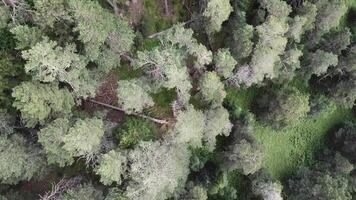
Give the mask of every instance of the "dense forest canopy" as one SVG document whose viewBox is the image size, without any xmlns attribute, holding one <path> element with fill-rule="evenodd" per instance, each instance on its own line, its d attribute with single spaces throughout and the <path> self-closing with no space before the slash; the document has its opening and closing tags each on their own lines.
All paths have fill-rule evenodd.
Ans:
<svg viewBox="0 0 356 200">
<path fill-rule="evenodd" d="M 356 89 L 356 0 L 1 0 L 0 5 L 0 200 L 222 200 L 356 200 L 356 115 L 355 111 Z"/>
</svg>

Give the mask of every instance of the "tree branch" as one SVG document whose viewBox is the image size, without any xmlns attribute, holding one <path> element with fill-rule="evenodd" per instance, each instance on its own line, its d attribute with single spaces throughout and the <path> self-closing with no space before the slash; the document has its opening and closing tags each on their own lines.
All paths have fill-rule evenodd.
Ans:
<svg viewBox="0 0 356 200">
<path fill-rule="evenodd" d="M 91 99 L 89 101 L 96 104 L 109 108 L 115 110 L 121 111 L 126 113 L 126 114 L 135 116 L 140 117 L 146 119 L 147 119 L 154 122 L 162 125 L 170 123 L 166 120 L 158 119 L 145 115 L 141 113 L 127 113 L 121 108 L 108 104 Z"/>
</svg>

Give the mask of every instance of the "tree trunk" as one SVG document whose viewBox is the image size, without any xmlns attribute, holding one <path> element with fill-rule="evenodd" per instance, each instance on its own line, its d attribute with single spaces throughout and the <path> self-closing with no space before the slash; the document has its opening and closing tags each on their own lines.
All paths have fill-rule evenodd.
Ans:
<svg viewBox="0 0 356 200">
<path fill-rule="evenodd" d="M 89 101 L 96 104 L 109 108 L 120 111 L 125 112 L 126 114 L 135 116 L 140 117 L 146 119 L 147 119 L 156 123 L 164 125 L 164 124 L 168 124 L 169 122 L 166 120 L 158 119 L 148 116 L 145 115 L 141 113 L 133 113 L 129 114 L 127 113 L 121 108 L 107 104 L 105 103 L 90 99 Z"/>
</svg>

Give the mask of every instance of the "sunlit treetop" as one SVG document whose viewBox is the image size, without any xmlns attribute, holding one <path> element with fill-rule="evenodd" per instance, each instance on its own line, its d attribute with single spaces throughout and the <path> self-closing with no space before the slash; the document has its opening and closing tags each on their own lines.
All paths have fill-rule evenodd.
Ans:
<svg viewBox="0 0 356 200">
<path fill-rule="evenodd" d="M 225 21 L 229 18 L 230 14 L 233 10 L 229 0 L 208 0 L 207 2 L 207 6 L 203 13 L 203 15 L 206 19 L 206 25 L 205 23 L 207 33 L 211 34 L 217 32 L 221 30 L 222 24 Z"/>
</svg>

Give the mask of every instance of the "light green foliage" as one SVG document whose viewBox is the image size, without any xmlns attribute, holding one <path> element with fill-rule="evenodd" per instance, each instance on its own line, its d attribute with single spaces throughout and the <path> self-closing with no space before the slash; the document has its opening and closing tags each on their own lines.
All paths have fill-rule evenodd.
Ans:
<svg viewBox="0 0 356 200">
<path fill-rule="evenodd" d="M 201 147 L 205 124 L 205 119 L 204 114 L 200 111 L 195 110 L 191 105 L 187 110 L 186 110 L 179 112 L 176 118 L 177 121 L 174 128 L 175 135 L 176 133 L 175 139 L 178 143 L 183 144 L 188 144 L 192 146 L 193 147 Z"/>
<path fill-rule="evenodd" d="M 103 155 L 101 159 L 100 160 L 99 165 L 96 170 L 96 174 L 100 175 L 100 182 L 104 184 L 105 185 L 110 185 L 114 182 L 118 183 L 116 184 L 121 184 L 121 177 L 126 171 L 127 165 L 126 167 L 127 161 L 127 159 L 123 153 L 116 150 L 111 150 L 111 151 Z"/>
<path fill-rule="evenodd" d="M 260 172 L 255 175 L 256 176 L 252 182 L 252 192 L 255 196 L 259 197 L 263 200 L 283 200 L 282 195 L 282 184 L 277 181 L 272 181 L 268 174 L 264 174 L 264 172 Z"/>
<path fill-rule="evenodd" d="M 307 18 L 302 16 L 303 17 L 296 15 L 298 16 L 296 16 L 290 20 L 289 31 L 288 29 L 287 35 L 288 37 L 293 39 L 295 42 L 299 43 L 304 32 L 305 32 L 304 25 L 306 24 L 307 20 Z"/>
<path fill-rule="evenodd" d="M 68 119 L 64 118 L 58 118 L 43 128 L 41 130 L 38 134 L 38 141 L 43 147 L 46 153 L 47 159 L 48 164 L 57 164 L 61 167 L 72 164 L 74 160 L 69 152 L 63 148 L 64 144 L 63 138 L 66 136 L 70 127 L 70 123 Z"/>
<path fill-rule="evenodd" d="M 153 106 L 154 104 L 152 97 L 148 94 L 149 88 L 146 84 L 141 81 L 137 79 L 132 79 L 130 80 L 120 80 L 118 83 L 117 93 L 118 101 L 119 106 L 128 113 L 141 113 L 145 107 L 146 108 Z"/>
<path fill-rule="evenodd" d="M 260 83 L 266 78 L 274 78 L 279 74 L 275 67 L 276 63 L 280 62 L 280 55 L 282 55 L 285 49 L 287 43 L 287 39 L 285 36 L 288 30 L 287 18 L 291 10 L 290 6 L 286 4 L 286 2 L 279 0 L 274 0 L 270 1 L 264 0 L 261 2 L 262 6 L 266 8 L 269 14 L 267 17 L 266 21 L 262 24 L 256 27 L 259 39 L 256 45 L 251 59 L 250 66 L 252 73 L 252 77 L 242 81 L 248 86 L 254 83 Z"/>
<path fill-rule="evenodd" d="M 328 33 L 331 29 L 336 27 L 339 25 L 340 21 L 343 16 L 347 11 L 346 1 L 344 0 L 318 0 L 315 4 L 317 8 L 318 12 L 316 18 L 314 31 L 311 33 L 312 37 L 311 44 L 317 44 L 325 33 Z"/>
<path fill-rule="evenodd" d="M 99 190 L 95 188 L 94 187 L 91 183 L 87 183 L 89 184 L 84 184 L 77 187 L 71 189 L 67 191 L 62 195 L 59 198 L 59 200 L 102 200 L 103 198 L 103 196 L 102 191 Z"/>
<path fill-rule="evenodd" d="M 18 50 L 22 50 L 30 48 L 40 41 L 42 38 L 43 34 L 40 29 L 39 29 L 36 27 L 31 27 L 27 25 L 18 25 L 16 26 L 10 30 L 12 34 L 14 34 L 15 39 L 17 40 L 16 43 L 16 49 Z M 46 49 L 43 50 L 46 51 Z"/>
<path fill-rule="evenodd" d="M 190 189 L 188 194 L 183 198 L 181 199 L 184 200 L 207 200 L 208 198 L 207 190 L 204 187 L 200 186 L 194 186 L 194 187 Z"/>
<path fill-rule="evenodd" d="M 124 123 L 118 127 L 118 129 L 117 136 L 119 140 L 120 146 L 124 148 L 128 148 L 132 147 L 138 143 L 140 141 L 146 141 L 153 140 L 156 138 L 155 134 L 155 130 L 154 126 L 151 122 L 138 118 L 131 117 L 127 117 Z"/>
<path fill-rule="evenodd" d="M 302 18 L 306 18 L 306 20 L 303 26 L 305 31 L 311 31 L 315 26 L 316 17 L 318 12 L 318 9 L 316 5 L 308 1 L 304 1 L 304 6 L 299 7 L 297 10 L 297 14 Z"/>
<path fill-rule="evenodd" d="M 261 0 L 259 1 L 262 7 L 266 8 L 269 14 L 279 18 L 283 18 L 287 17 L 292 10 L 290 6 L 285 2 L 280 0 Z"/>
<path fill-rule="evenodd" d="M 319 76 L 327 72 L 328 68 L 331 66 L 336 66 L 338 63 L 338 56 L 332 53 L 326 52 L 322 50 L 317 50 L 316 52 L 309 55 L 308 59 L 309 63 L 306 67 L 305 69 L 307 72 L 307 74 L 314 74 L 318 76 Z"/>
<path fill-rule="evenodd" d="M 223 172 L 219 174 L 216 179 L 212 184 L 208 191 L 209 197 L 215 197 L 212 199 L 236 200 L 237 198 L 238 200 L 238 195 L 236 190 L 234 186 L 230 184 L 229 177 L 227 177 L 231 174 L 224 172 Z"/>
<path fill-rule="evenodd" d="M 24 51 L 22 56 L 27 62 L 25 68 L 26 73 L 31 74 L 34 79 L 45 82 L 52 82 L 56 80 L 62 81 L 67 75 L 68 71 L 72 68 L 83 68 L 83 66 L 78 65 L 81 61 L 81 57 L 75 53 L 75 48 L 72 44 L 63 48 L 57 45 L 56 41 L 49 41 L 46 39 L 38 43 L 28 50 Z"/>
<path fill-rule="evenodd" d="M 129 199 L 144 200 L 151 199 L 160 200 L 164 200 L 171 197 L 183 188 L 185 182 L 186 182 L 189 171 L 189 162 L 190 154 L 186 145 L 177 145 L 166 142 L 160 144 L 160 142 L 141 142 L 129 155 L 129 162 L 131 163 L 130 176 L 132 180 L 129 185 L 125 194 Z"/>
<path fill-rule="evenodd" d="M 67 6 L 67 1 L 65 0 L 34 0 L 34 7 L 36 10 L 34 18 L 36 23 L 40 26 L 45 28 L 49 27 L 50 28 L 54 28 L 55 23 L 60 21 L 62 20 L 71 21 L 71 16 L 70 18 Z"/>
<path fill-rule="evenodd" d="M 195 64 L 195 68 L 200 69 L 204 67 L 204 65 L 207 65 L 211 63 L 213 58 L 212 52 L 207 49 L 203 44 L 199 44 L 197 40 L 193 37 L 193 30 L 191 29 L 187 29 L 181 24 L 177 24 L 179 25 L 176 25 L 171 28 L 161 36 L 159 37 L 160 41 L 166 45 L 178 45 L 178 46 L 181 50 L 185 51 L 190 55 L 195 57 L 196 59 Z"/>
<path fill-rule="evenodd" d="M 230 4 L 229 0 L 208 0 L 207 2 L 207 6 L 202 15 L 206 18 L 206 22 L 205 27 L 208 34 L 212 34 L 221 30 L 222 24 L 225 21 L 229 18 L 230 14 L 233 10 L 232 6 Z"/>
<path fill-rule="evenodd" d="M 227 147 L 227 149 L 224 153 L 223 158 L 224 158 L 223 167 L 230 171 L 236 170 L 240 170 L 244 175 L 252 174 L 259 170 L 262 166 L 263 154 L 261 148 L 255 142 L 249 141 L 245 139 L 241 139 L 241 140 L 235 142 Z"/>
<path fill-rule="evenodd" d="M 10 12 L 8 8 L 8 7 L 3 6 L 3 4 L 1 4 L 0 7 L 0 29 L 6 28 L 9 20 L 10 20 Z"/>
<path fill-rule="evenodd" d="M 40 173 L 43 164 L 43 159 L 39 156 L 40 150 L 33 146 L 29 146 L 26 142 L 25 139 L 18 135 L 7 136 L 0 133 L 0 183 L 7 184 L 16 184 L 20 181 L 30 180 L 33 176 Z"/>
<path fill-rule="evenodd" d="M 63 80 L 66 83 L 70 85 L 73 90 L 72 94 L 73 93 L 75 97 L 85 99 L 89 97 L 94 97 L 95 95 L 96 90 L 99 83 L 99 79 L 101 78 L 102 74 L 101 72 L 94 71 L 90 71 L 84 68 L 85 69 L 78 68 L 74 68 L 74 69 L 69 72 L 71 73 L 67 73 Z M 82 66 L 84 63 L 82 64 L 78 64 L 78 66 Z"/>
<path fill-rule="evenodd" d="M 100 54 L 101 49 L 106 41 L 109 40 L 109 44 L 116 49 L 113 51 L 119 51 L 118 53 L 129 51 L 133 43 L 133 39 L 134 35 L 132 30 L 129 28 L 128 24 L 111 13 L 105 10 L 100 6 L 98 2 L 94 1 L 76 0 L 70 0 L 69 5 L 73 13 L 76 22 L 76 26 L 75 30 L 79 32 L 79 40 L 84 44 L 85 48 L 85 52 L 88 58 L 93 61 L 97 59 Z"/>
<path fill-rule="evenodd" d="M 306 117 L 310 109 L 309 104 L 309 95 L 301 92 L 297 89 L 293 87 L 285 87 L 275 92 L 268 92 L 269 94 L 264 95 L 256 101 L 258 105 L 262 111 L 259 118 L 264 121 L 270 123 L 275 127 L 279 128 L 288 125 L 292 125 L 296 123 Z"/>
<path fill-rule="evenodd" d="M 229 114 L 227 110 L 223 107 L 219 107 L 214 109 L 209 109 L 209 110 L 205 112 L 206 121 L 204 134 L 203 139 L 203 140 L 206 144 L 209 150 L 212 151 L 215 149 L 216 137 L 218 135 L 230 136 L 229 135 L 232 128 L 232 125 L 229 119 Z"/>
<path fill-rule="evenodd" d="M 74 105 L 74 101 L 72 96 L 67 89 L 59 89 L 57 84 L 42 84 L 38 82 L 23 82 L 22 84 L 14 88 L 12 95 L 15 99 L 13 106 L 21 112 L 21 116 L 25 123 L 27 127 L 34 127 L 37 123 L 44 124 L 46 119 L 57 116 L 70 114 L 71 109 Z"/>
<path fill-rule="evenodd" d="M 234 71 L 236 64 L 237 66 L 237 61 L 233 58 L 229 50 L 227 49 L 219 49 L 219 50 L 215 56 L 214 55 L 215 70 L 219 76 L 226 78 L 228 78 L 232 76 L 233 74 L 233 69 Z"/>
<path fill-rule="evenodd" d="M 296 48 L 292 48 L 285 51 L 282 61 L 281 66 L 279 70 L 279 75 L 278 79 L 281 80 L 289 80 L 289 81 L 293 79 L 296 73 L 296 70 L 300 68 L 300 58 L 302 57 L 303 53 L 302 51 Z"/>
<path fill-rule="evenodd" d="M 9 114 L 6 110 L 2 109 L 0 109 L 0 134 L 12 134 L 14 131 L 14 125 L 15 121 L 14 117 Z"/>
<path fill-rule="evenodd" d="M 188 71 L 184 64 L 184 60 L 183 52 L 171 46 L 172 47 L 162 48 L 164 49 L 156 48 L 150 51 L 138 52 L 138 60 L 136 61 L 137 67 L 144 67 L 145 70 L 154 83 L 153 88 L 157 88 L 164 87 L 168 89 L 174 88 L 179 91 L 180 98 L 184 99 L 185 103 L 189 101 L 190 96 L 189 92 L 192 87 L 190 82 L 189 77 Z"/>
<path fill-rule="evenodd" d="M 233 23 L 232 37 L 232 41 L 229 41 L 229 45 L 234 57 L 241 63 L 244 59 L 250 55 L 253 50 L 253 44 L 252 40 L 254 32 L 254 28 L 253 26 L 246 23 L 246 13 L 242 11 L 240 12 L 235 12 L 235 17 Z"/>
<path fill-rule="evenodd" d="M 74 125 L 74 126 L 70 128 L 67 135 L 63 139 L 64 144 L 63 148 L 67 151 L 73 156 L 79 157 L 80 156 L 85 156 L 97 153 L 100 149 L 101 140 L 104 134 L 104 127 L 102 120 L 95 118 L 88 118 L 83 120 L 79 119 Z"/>
<path fill-rule="evenodd" d="M 289 199 L 294 200 L 324 199 L 341 200 L 351 200 L 352 198 L 349 189 L 348 185 L 348 181 L 345 177 L 341 176 L 333 175 L 329 172 L 320 171 L 305 169 L 300 169 L 297 174 L 296 179 L 289 180 L 289 188 L 291 189 L 291 193 L 289 195 Z"/>
<path fill-rule="evenodd" d="M 224 89 L 224 84 L 220 81 L 220 77 L 218 76 L 216 72 L 206 72 L 202 77 L 199 84 L 200 88 L 200 92 L 204 101 L 208 103 L 216 106 L 217 105 L 221 105 L 226 95 L 226 93 Z"/>
</svg>

